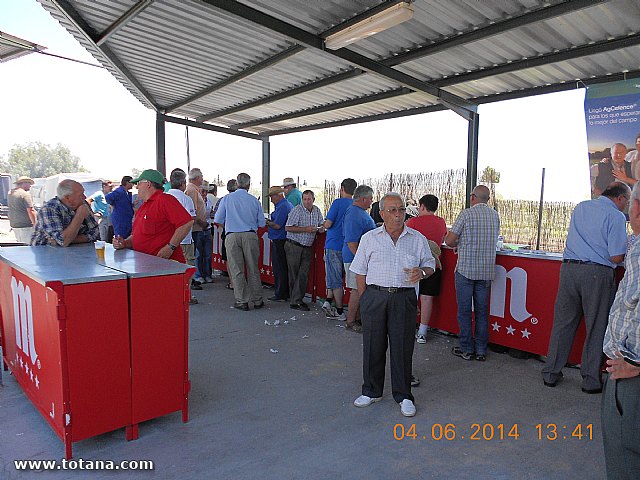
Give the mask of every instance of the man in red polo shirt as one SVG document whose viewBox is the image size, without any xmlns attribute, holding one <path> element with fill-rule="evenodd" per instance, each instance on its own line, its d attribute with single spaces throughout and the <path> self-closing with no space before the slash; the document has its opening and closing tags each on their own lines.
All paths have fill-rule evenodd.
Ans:
<svg viewBox="0 0 640 480">
<path fill-rule="evenodd" d="M 189 232 L 194 220 L 176 198 L 163 192 L 164 176 L 157 170 L 150 169 L 144 171 L 135 179 L 130 182 L 138 186 L 138 197 L 144 201 L 136 213 L 131 234 L 126 240 L 119 236 L 114 237 L 113 246 L 117 249 L 128 248 L 152 255 L 185 263 L 185 259 L 181 248 L 178 248 L 180 243 Z"/>
</svg>

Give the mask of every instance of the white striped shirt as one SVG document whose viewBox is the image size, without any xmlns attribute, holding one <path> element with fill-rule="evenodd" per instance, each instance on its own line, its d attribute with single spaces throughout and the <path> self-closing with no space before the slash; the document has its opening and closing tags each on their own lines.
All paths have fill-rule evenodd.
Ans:
<svg viewBox="0 0 640 480">
<path fill-rule="evenodd" d="M 624 357 L 635 362 L 640 362 L 640 310 L 639 306 L 640 292 L 638 287 L 640 280 L 640 240 L 636 240 L 626 256 L 625 263 L 625 275 L 620 283 L 612 306 L 609 315 L 609 321 L 605 335 L 603 350 L 606 355 L 612 359 L 616 357 L 615 353 L 619 351 Z"/>
<path fill-rule="evenodd" d="M 366 233 L 361 239 L 354 259 L 349 269 L 356 274 L 366 275 L 366 283 L 370 285 L 376 285 L 384 287 L 415 287 L 418 283 L 412 284 L 407 282 L 404 268 L 427 267 L 435 270 L 435 261 L 432 255 L 427 239 L 419 232 L 406 226 L 395 244 L 383 225 Z"/>
</svg>

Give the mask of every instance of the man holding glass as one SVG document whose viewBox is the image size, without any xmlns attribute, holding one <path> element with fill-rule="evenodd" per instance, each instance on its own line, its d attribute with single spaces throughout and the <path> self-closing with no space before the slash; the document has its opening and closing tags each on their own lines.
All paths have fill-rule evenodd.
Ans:
<svg viewBox="0 0 640 480">
<path fill-rule="evenodd" d="M 350 269 L 356 275 L 357 289 L 360 296 L 360 308 L 363 326 L 363 379 L 362 394 L 354 402 L 355 407 L 365 407 L 382 399 L 384 380 L 387 343 L 390 347 L 392 393 L 394 400 L 400 404 L 402 415 L 410 417 L 416 413 L 411 390 L 412 360 L 417 311 L 417 294 L 416 287 L 419 281 L 434 273 L 435 263 L 426 238 L 417 231 L 405 226 L 404 221 L 406 209 L 404 199 L 398 193 L 388 192 L 380 201 L 380 211 L 384 222 L 382 226 L 368 232 L 362 237 Z"/>
</svg>

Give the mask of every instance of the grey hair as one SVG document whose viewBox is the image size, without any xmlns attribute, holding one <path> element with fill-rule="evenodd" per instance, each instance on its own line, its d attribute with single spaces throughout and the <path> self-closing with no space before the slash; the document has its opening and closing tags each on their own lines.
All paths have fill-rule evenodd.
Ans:
<svg viewBox="0 0 640 480">
<path fill-rule="evenodd" d="M 640 182 L 637 182 L 633 187 L 632 189 L 631 198 L 633 200 L 639 200 L 640 202 Z"/>
<path fill-rule="evenodd" d="M 251 178 L 247 173 L 239 173 L 237 177 L 237 187 L 243 189 L 248 190 L 250 186 Z"/>
<path fill-rule="evenodd" d="M 405 202 L 404 197 L 400 194 L 396 192 L 388 192 L 384 194 L 384 196 L 380 199 L 379 203 L 379 207 L 380 211 L 384 211 L 384 207 L 385 199 L 388 198 L 397 198 L 401 201 L 401 205 L 405 207 Z"/>
<path fill-rule="evenodd" d="M 360 185 L 355 188 L 353 195 L 353 200 L 356 201 L 364 197 L 373 197 L 373 189 L 370 187 L 366 185 Z"/>
<path fill-rule="evenodd" d="M 171 173 L 170 178 L 171 189 L 179 189 L 186 181 L 186 174 L 184 171 L 180 170 L 175 170 Z"/>
<path fill-rule="evenodd" d="M 77 185 L 82 185 L 74 180 L 69 179 L 65 179 L 60 182 L 57 187 L 57 197 L 60 199 L 69 196 L 73 194 L 74 186 Z"/>
<path fill-rule="evenodd" d="M 192 168 L 189 172 L 189 173 L 188 177 L 190 181 L 193 180 L 194 180 L 200 177 L 203 177 L 203 175 L 200 169 L 198 168 Z"/>
</svg>

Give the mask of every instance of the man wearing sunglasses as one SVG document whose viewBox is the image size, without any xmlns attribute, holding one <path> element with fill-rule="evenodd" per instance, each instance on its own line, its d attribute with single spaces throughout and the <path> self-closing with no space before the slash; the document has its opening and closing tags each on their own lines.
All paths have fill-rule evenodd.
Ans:
<svg viewBox="0 0 640 480">
<path fill-rule="evenodd" d="M 473 189 L 470 200 L 471 207 L 462 211 L 445 237 L 445 243 L 451 247 L 457 247 L 458 258 L 455 270 L 455 282 L 458 311 L 457 316 L 460 330 L 458 347 L 452 347 L 452 354 L 466 360 L 472 360 L 485 361 L 488 342 L 488 323 L 489 295 L 491 283 L 495 276 L 496 242 L 499 234 L 500 222 L 498 213 L 487 205 L 490 195 L 489 188 L 480 184 Z M 472 300 L 475 320 L 475 331 L 472 331 Z"/>
</svg>

